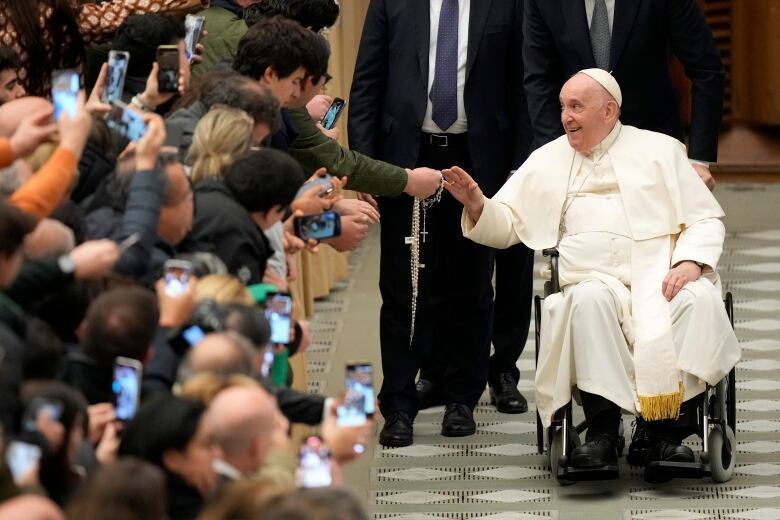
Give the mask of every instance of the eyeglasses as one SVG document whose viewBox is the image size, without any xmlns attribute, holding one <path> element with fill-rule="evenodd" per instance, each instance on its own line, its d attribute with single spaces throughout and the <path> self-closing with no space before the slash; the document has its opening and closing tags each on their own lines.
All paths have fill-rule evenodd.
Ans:
<svg viewBox="0 0 780 520">
<path fill-rule="evenodd" d="M 334 78 L 327 72 L 326 71 L 324 76 L 325 78 L 324 85 L 326 85 Z"/>
</svg>

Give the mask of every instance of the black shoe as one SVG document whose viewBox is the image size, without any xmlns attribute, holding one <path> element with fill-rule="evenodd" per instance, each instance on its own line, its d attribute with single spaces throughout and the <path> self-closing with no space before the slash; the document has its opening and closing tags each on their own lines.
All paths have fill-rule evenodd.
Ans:
<svg viewBox="0 0 780 520">
<path fill-rule="evenodd" d="M 648 452 L 653 444 L 648 429 L 645 424 L 641 419 L 637 419 L 632 424 L 632 433 L 631 440 L 626 457 L 626 461 L 633 466 L 643 466 L 647 459 Z"/>
<path fill-rule="evenodd" d="M 442 394 L 438 385 L 432 381 L 420 378 L 416 383 L 415 387 L 420 403 L 420 409 L 424 409 L 444 405 L 445 401 L 443 394 Z"/>
<path fill-rule="evenodd" d="M 495 385 L 491 384 L 489 388 L 490 390 L 490 401 L 491 405 L 495 405 L 498 411 L 502 413 L 513 414 L 525 413 L 528 409 L 527 401 L 517 388 L 517 383 L 511 373 L 501 373 Z"/>
<path fill-rule="evenodd" d="M 694 453 L 690 447 L 682 445 L 668 438 L 657 438 L 648 452 L 645 467 L 644 480 L 650 483 L 662 483 L 670 480 L 674 477 L 660 467 L 652 465 L 653 462 L 662 462 L 695 463 L 695 458 Z"/>
<path fill-rule="evenodd" d="M 451 403 L 446 405 L 442 426 L 441 435 L 451 437 L 459 437 L 473 435 L 476 431 L 476 424 L 473 418 L 473 414 L 471 408 L 463 404 L 457 403 Z"/>
<path fill-rule="evenodd" d="M 571 453 L 569 460 L 572 467 L 580 469 L 589 468 L 596 468 L 606 466 L 613 466 L 617 465 L 617 436 L 608 434 L 598 434 L 592 439 L 574 449 Z"/>
<path fill-rule="evenodd" d="M 404 412 L 396 412 L 388 416 L 380 433 L 379 440 L 380 444 L 387 447 L 403 447 L 411 445 L 413 441 L 413 427 L 412 422 L 408 415 Z"/>
</svg>

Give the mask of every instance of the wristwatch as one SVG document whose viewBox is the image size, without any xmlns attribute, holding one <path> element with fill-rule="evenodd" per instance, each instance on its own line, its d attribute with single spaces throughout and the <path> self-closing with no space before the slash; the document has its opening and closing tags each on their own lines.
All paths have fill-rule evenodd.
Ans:
<svg viewBox="0 0 780 520">
<path fill-rule="evenodd" d="M 71 256 L 69 255 L 62 255 L 57 259 L 57 263 L 62 272 L 66 274 L 74 274 L 76 266 Z"/>
</svg>

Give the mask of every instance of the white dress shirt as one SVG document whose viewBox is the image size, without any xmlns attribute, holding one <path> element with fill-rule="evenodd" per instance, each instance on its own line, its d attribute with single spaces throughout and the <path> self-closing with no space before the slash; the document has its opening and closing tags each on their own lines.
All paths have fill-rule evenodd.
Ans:
<svg viewBox="0 0 780 520">
<path fill-rule="evenodd" d="M 606 6 L 608 13 L 608 20 L 611 33 L 613 29 L 614 12 L 615 8 L 615 0 L 606 0 Z M 593 14 L 595 7 L 595 0 L 584 0 L 585 2 L 586 11 L 588 26 L 590 28 L 592 21 Z"/>
<path fill-rule="evenodd" d="M 470 11 L 470 0 L 458 0 L 459 8 L 458 41 L 457 101 L 458 113 L 457 120 L 447 129 L 440 129 L 432 119 L 432 103 L 430 99 L 430 92 L 434 81 L 435 71 L 439 21 L 442 5 L 442 0 L 430 0 L 430 31 L 428 92 L 429 94 L 426 111 L 422 125 L 422 131 L 429 133 L 448 133 L 455 134 L 467 132 L 467 121 L 464 103 L 464 94 L 468 45 L 468 34 Z"/>
</svg>

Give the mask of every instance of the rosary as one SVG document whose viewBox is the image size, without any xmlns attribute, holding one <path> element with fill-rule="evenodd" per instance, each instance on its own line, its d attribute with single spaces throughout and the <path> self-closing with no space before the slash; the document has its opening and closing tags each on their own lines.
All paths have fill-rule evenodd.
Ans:
<svg viewBox="0 0 780 520">
<path fill-rule="evenodd" d="M 425 266 L 420 263 L 420 236 L 424 244 L 428 233 L 426 229 L 427 211 L 430 208 L 436 203 L 440 202 L 444 187 L 443 176 L 439 187 L 434 195 L 426 199 L 414 198 L 412 218 L 412 223 L 411 236 L 406 238 L 411 247 L 411 284 L 412 288 L 411 307 L 411 316 L 410 347 L 414 338 L 417 300 L 418 292 L 419 270 Z M 420 230 L 420 215 L 422 211 L 422 233 Z"/>
</svg>

